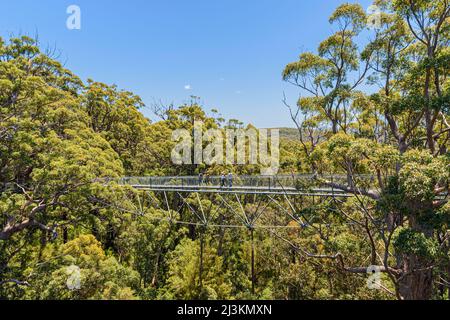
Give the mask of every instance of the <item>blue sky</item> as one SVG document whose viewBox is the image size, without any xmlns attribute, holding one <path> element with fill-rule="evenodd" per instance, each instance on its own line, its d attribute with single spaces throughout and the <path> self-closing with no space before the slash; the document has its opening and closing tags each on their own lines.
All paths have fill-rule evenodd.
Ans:
<svg viewBox="0 0 450 320">
<path fill-rule="evenodd" d="M 146 104 L 151 104 L 155 99 L 180 104 L 188 100 L 190 95 L 200 96 L 207 109 L 217 108 L 227 118 L 234 118 L 263 127 L 292 126 L 288 113 L 281 102 L 284 90 L 293 102 L 299 93 L 281 80 L 281 72 L 286 64 L 297 59 L 299 52 L 307 50 L 314 50 L 321 41 L 334 31 L 328 23 L 328 17 L 343 0 L 108 0 L 40 0 L 0 0 L 0 35 L 5 38 L 12 34 L 39 35 L 41 45 L 58 48 L 62 62 L 84 80 L 89 78 L 110 84 L 114 83 L 141 96 Z M 81 30 L 66 29 L 67 7 L 74 4 L 81 8 Z M 372 1 L 358 0 L 365 9 Z M 147 117 L 154 118 L 149 110 L 143 110 Z"/>
</svg>

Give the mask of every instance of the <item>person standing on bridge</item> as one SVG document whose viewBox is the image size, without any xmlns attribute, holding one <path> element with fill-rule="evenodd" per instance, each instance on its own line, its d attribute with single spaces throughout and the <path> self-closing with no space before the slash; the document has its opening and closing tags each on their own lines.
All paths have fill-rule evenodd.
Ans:
<svg viewBox="0 0 450 320">
<path fill-rule="evenodd" d="M 203 183 L 203 173 L 199 173 L 198 179 L 198 183 L 200 187 Z"/>
<path fill-rule="evenodd" d="M 224 173 L 222 173 L 220 177 L 220 186 L 221 188 L 225 186 L 225 182 L 226 178 Z"/>
<path fill-rule="evenodd" d="M 231 172 L 229 172 L 228 176 L 228 180 L 229 188 L 232 188 L 233 186 L 233 176 Z"/>
</svg>

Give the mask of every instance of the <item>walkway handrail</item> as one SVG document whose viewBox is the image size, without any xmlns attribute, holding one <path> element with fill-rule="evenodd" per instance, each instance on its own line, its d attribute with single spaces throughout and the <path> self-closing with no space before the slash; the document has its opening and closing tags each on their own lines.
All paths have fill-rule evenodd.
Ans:
<svg viewBox="0 0 450 320">
<path fill-rule="evenodd" d="M 317 178 L 322 178 L 343 185 L 348 185 L 347 175 L 339 174 L 327 174 L 318 176 L 313 174 L 283 174 L 274 176 L 266 175 L 233 175 L 230 180 L 229 175 L 221 176 L 164 176 L 130 177 L 123 177 L 116 180 L 119 184 L 137 186 L 144 186 L 157 188 L 170 187 L 177 187 L 186 188 L 202 186 L 205 187 L 211 186 L 236 187 L 259 188 L 268 189 L 287 188 L 299 190 L 305 190 L 322 186 Z M 373 181 L 373 175 L 359 175 L 352 178 Z"/>
</svg>

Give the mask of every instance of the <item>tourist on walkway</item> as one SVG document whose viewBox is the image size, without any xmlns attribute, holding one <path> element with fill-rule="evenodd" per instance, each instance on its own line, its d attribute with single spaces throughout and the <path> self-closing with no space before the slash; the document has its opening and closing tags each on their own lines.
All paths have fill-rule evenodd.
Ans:
<svg viewBox="0 0 450 320">
<path fill-rule="evenodd" d="M 203 183 L 203 173 L 200 173 L 198 177 L 198 184 L 201 186 Z"/>
<path fill-rule="evenodd" d="M 229 188 L 232 188 L 233 184 L 233 176 L 231 172 L 229 172 L 228 177 Z"/>
<path fill-rule="evenodd" d="M 223 172 L 220 178 L 220 186 L 221 188 L 225 186 L 225 182 L 226 178 L 224 173 Z"/>
</svg>

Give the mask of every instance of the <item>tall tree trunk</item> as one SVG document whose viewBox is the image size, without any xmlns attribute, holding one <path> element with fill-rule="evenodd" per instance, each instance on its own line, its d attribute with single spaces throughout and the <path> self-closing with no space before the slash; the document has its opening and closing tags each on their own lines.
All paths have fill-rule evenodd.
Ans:
<svg viewBox="0 0 450 320">
<path fill-rule="evenodd" d="M 256 279 L 255 272 L 255 255 L 254 236 L 254 229 L 252 228 L 250 232 L 251 232 L 251 274 L 252 290 L 252 294 L 255 294 Z"/>
<path fill-rule="evenodd" d="M 218 256 L 222 256 L 223 254 L 223 245 L 225 233 L 225 229 L 224 228 L 220 228 L 219 231 L 219 236 L 218 247 L 217 252 Z M 224 221 L 224 216 L 222 215 L 220 215 L 220 222 L 219 222 L 221 225 Z"/>
<path fill-rule="evenodd" d="M 400 295 L 406 300 L 429 300 L 432 298 L 433 290 L 433 270 L 427 270 L 411 271 L 415 269 L 420 269 L 425 264 L 416 257 L 409 256 L 404 263 L 404 268 L 407 273 L 399 282 L 399 287 Z"/>
<path fill-rule="evenodd" d="M 200 241 L 200 254 L 199 273 L 199 285 L 201 291 L 203 284 L 203 263 L 204 245 L 204 234 L 205 233 L 201 232 Z"/>
<path fill-rule="evenodd" d="M 401 256 L 401 261 L 403 269 L 403 274 L 399 281 L 399 291 L 404 300 L 428 300 L 432 299 L 434 282 L 433 269 L 429 266 L 433 264 L 429 259 L 415 255 L 417 254 L 406 254 Z M 423 233 L 428 238 L 433 238 L 433 231 L 429 226 L 422 224 L 417 221 L 418 212 L 413 212 L 409 217 L 409 228 L 417 232 Z"/>
</svg>

